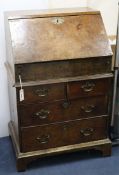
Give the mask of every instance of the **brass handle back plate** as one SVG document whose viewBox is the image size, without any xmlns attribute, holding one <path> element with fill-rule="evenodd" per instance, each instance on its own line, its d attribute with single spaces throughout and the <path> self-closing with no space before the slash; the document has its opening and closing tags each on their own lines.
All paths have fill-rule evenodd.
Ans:
<svg viewBox="0 0 119 175">
<path fill-rule="evenodd" d="M 93 111 L 95 107 L 94 105 L 89 105 L 85 106 L 81 106 L 81 108 L 85 113 L 89 113 Z"/>
<path fill-rule="evenodd" d="M 48 89 L 46 88 L 39 88 L 41 89 L 37 89 L 35 92 L 35 94 L 39 96 L 40 97 L 44 97 L 48 95 Z"/>
<path fill-rule="evenodd" d="M 40 119 L 44 119 L 48 118 L 48 117 L 50 113 L 50 111 L 48 110 L 42 109 L 38 112 L 36 112 L 34 116 L 40 118 Z"/>
<path fill-rule="evenodd" d="M 87 128 L 85 129 L 81 129 L 80 132 L 82 135 L 86 137 L 87 136 L 93 135 L 91 134 L 95 131 L 94 130 L 93 128 Z"/>
<path fill-rule="evenodd" d="M 85 92 L 89 92 L 93 90 L 95 86 L 95 83 L 91 82 L 86 82 L 86 83 L 81 86 L 81 87 L 84 91 Z"/>
<path fill-rule="evenodd" d="M 48 135 L 43 135 L 41 136 L 36 138 L 37 141 L 41 144 L 45 144 L 49 142 L 50 137 L 49 133 Z"/>
</svg>

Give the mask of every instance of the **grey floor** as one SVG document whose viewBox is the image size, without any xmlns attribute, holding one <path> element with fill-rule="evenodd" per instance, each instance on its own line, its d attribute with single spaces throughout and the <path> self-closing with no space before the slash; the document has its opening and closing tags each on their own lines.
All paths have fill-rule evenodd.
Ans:
<svg viewBox="0 0 119 175">
<path fill-rule="evenodd" d="M 8 136 L 0 139 L 0 175 L 15 175 L 19 174 L 28 175 L 119 175 L 119 147 L 115 146 L 112 150 L 112 156 L 110 157 L 101 157 L 101 155 L 99 152 L 91 151 L 79 152 L 50 157 L 40 159 L 30 164 L 25 172 L 21 172 L 19 173 L 16 171 L 15 160 L 14 152 L 13 151 L 11 141 Z"/>
</svg>

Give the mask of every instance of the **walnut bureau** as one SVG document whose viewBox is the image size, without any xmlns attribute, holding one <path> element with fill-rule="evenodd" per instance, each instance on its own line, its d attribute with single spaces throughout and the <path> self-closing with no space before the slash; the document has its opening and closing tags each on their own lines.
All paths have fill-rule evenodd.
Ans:
<svg viewBox="0 0 119 175">
<path fill-rule="evenodd" d="M 109 130 L 111 115 L 111 106 L 113 74 L 111 69 L 112 61 L 112 52 L 107 37 L 101 16 L 99 11 L 95 11 L 88 8 L 76 8 L 72 9 L 68 9 L 32 11 L 5 12 L 5 24 L 7 59 L 5 64 L 8 72 L 9 96 L 10 104 L 11 120 L 9 123 L 9 131 L 14 147 L 16 155 L 17 167 L 18 171 L 22 171 L 26 169 L 27 164 L 33 160 L 45 156 L 67 152 L 76 151 L 84 149 L 93 149 L 100 150 L 104 156 L 111 155 L 111 142 L 109 138 Z"/>
</svg>

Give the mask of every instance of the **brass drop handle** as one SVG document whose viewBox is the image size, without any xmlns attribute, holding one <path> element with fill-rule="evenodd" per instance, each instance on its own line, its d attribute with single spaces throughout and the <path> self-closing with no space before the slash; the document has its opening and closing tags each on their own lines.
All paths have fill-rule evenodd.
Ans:
<svg viewBox="0 0 119 175">
<path fill-rule="evenodd" d="M 95 86 L 95 83 L 91 82 L 86 82 L 86 83 L 81 86 L 81 87 L 84 91 L 85 92 L 89 92 L 93 90 Z"/>
<path fill-rule="evenodd" d="M 48 135 L 43 135 L 41 136 L 36 138 L 37 141 L 41 144 L 45 144 L 49 142 L 50 137 L 49 133 Z"/>
<path fill-rule="evenodd" d="M 93 111 L 95 107 L 94 105 L 89 105 L 85 106 L 81 106 L 81 108 L 85 113 L 89 113 Z"/>
<path fill-rule="evenodd" d="M 80 132 L 82 135 L 86 137 L 86 136 L 90 136 L 94 131 L 94 129 L 92 128 L 88 128 L 84 129 L 81 129 Z"/>
<path fill-rule="evenodd" d="M 40 97 L 44 97 L 48 95 L 48 89 L 46 88 L 39 88 L 41 89 L 37 89 L 35 92 L 35 94 L 39 96 Z"/>
<path fill-rule="evenodd" d="M 40 118 L 40 119 L 44 119 L 48 118 L 48 117 L 50 113 L 50 111 L 48 110 L 42 109 L 38 112 L 36 112 L 34 116 Z"/>
</svg>

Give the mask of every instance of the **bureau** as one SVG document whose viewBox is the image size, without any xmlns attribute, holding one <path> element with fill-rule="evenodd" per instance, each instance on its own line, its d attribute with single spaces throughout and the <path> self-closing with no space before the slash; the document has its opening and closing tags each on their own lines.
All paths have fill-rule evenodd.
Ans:
<svg viewBox="0 0 119 175">
<path fill-rule="evenodd" d="M 28 163 L 38 158 L 55 154 L 63 153 L 85 149 L 93 149 L 100 150 L 104 156 L 111 155 L 111 142 L 109 138 L 109 129 L 111 117 L 111 113 L 113 73 L 111 69 L 112 63 L 112 52 L 107 37 L 101 16 L 99 11 L 95 11 L 88 8 L 76 8 L 72 9 L 68 9 L 33 11 L 28 11 L 6 12 L 5 16 L 6 50 L 7 60 L 5 64 L 8 74 L 8 79 L 10 107 L 11 120 L 9 123 L 9 132 L 13 143 L 16 156 L 16 162 L 18 171 L 22 171 L 26 169 Z"/>
</svg>

